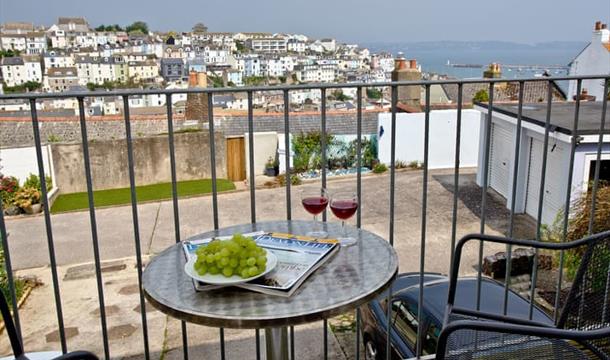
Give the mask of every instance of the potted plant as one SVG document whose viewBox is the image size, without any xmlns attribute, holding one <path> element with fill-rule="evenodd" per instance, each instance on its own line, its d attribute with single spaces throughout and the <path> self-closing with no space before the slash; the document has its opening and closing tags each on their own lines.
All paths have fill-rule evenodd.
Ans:
<svg viewBox="0 0 610 360">
<path fill-rule="evenodd" d="M 41 211 L 41 205 L 40 201 L 41 199 L 41 195 L 40 191 L 34 188 L 29 187 L 27 188 L 22 188 L 15 194 L 14 203 L 28 214 L 32 214 L 37 213 Z"/>
<path fill-rule="evenodd" d="M 270 156 L 267 161 L 265 165 L 265 169 L 264 174 L 267 176 L 276 176 L 278 175 L 279 165 L 279 161 L 271 156 Z"/>
</svg>

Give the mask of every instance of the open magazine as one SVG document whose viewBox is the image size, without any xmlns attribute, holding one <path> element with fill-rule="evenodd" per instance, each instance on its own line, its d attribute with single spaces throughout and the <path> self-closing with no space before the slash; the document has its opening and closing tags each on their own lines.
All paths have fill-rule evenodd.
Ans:
<svg viewBox="0 0 610 360">
<path fill-rule="evenodd" d="M 269 233 L 262 231 L 242 235 L 252 237 L 258 245 L 274 253 L 278 259 L 278 263 L 274 270 L 261 277 L 246 283 L 234 285 L 238 287 L 267 294 L 288 297 L 292 295 L 306 279 L 311 274 L 340 249 L 337 241 L 333 239 L 319 239 L 280 233 Z M 213 238 L 183 242 L 183 248 L 187 257 L 195 257 L 197 248 L 213 240 Z M 212 285 L 193 280 L 196 291 L 206 291 L 220 288 L 223 285 Z M 229 239 L 233 236 L 215 237 L 215 239 Z"/>
</svg>

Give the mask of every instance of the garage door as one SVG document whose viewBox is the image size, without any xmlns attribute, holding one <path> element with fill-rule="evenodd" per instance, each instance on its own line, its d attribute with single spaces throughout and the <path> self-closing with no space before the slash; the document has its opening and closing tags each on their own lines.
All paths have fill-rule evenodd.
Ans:
<svg viewBox="0 0 610 360">
<path fill-rule="evenodd" d="M 490 175 L 489 183 L 490 187 L 506 198 L 507 198 L 509 190 L 510 179 L 509 179 L 512 148 L 511 131 L 495 123 L 492 123 L 491 130 L 490 163 Z"/>
<path fill-rule="evenodd" d="M 562 209 L 565 202 L 565 178 L 568 174 L 562 174 L 563 170 L 562 163 L 565 155 L 562 147 L 550 140 L 548 150 L 543 204 L 542 221 L 543 224 L 553 224 L 558 212 Z M 526 197 L 526 213 L 537 219 L 539 198 L 543 153 L 543 141 L 534 138 L 530 138 L 530 150 Z"/>
</svg>

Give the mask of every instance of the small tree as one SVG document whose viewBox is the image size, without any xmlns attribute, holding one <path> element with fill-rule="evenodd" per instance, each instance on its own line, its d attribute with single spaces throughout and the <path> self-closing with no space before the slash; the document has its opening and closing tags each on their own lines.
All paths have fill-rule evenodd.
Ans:
<svg viewBox="0 0 610 360">
<path fill-rule="evenodd" d="M 383 95 L 381 91 L 377 89 L 373 88 L 370 88 L 366 90 L 367 97 L 371 99 L 381 99 Z"/>
<path fill-rule="evenodd" d="M 478 91 L 477 91 L 474 96 L 472 100 L 473 104 L 475 102 L 488 102 L 489 100 L 489 96 L 487 91 L 483 89 L 482 89 Z"/>
<path fill-rule="evenodd" d="M 146 23 L 142 21 L 137 21 L 126 27 L 126 30 L 129 34 L 129 32 L 134 32 L 138 31 L 144 33 L 144 34 L 148 34 L 149 30 L 147 23 Z"/>
</svg>

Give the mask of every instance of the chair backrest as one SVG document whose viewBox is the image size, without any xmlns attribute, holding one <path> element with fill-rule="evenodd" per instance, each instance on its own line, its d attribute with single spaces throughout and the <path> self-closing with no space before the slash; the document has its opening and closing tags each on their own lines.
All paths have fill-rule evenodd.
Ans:
<svg viewBox="0 0 610 360">
<path fill-rule="evenodd" d="M 561 328 L 577 330 L 590 330 L 610 327 L 610 232 L 606 237 L 596 238 L 578 247 L 566 250 L 564 257 L 567 264 L 576 264 L 580 261 L 572 286 L 565 301 L 557 326 Z M 610 340 L 597 340 L 590 343 L 605 354 L 610 355 Z"/>
<path fill-rule="evenodd" d="M 8 334 L 15 358 L 23 355 L 23 349 L 21 340 L 16 330 L 8 304 L 4 295 L 0 291 L 0 310 L 5 326 L 5 328 Z"/>
</svg>

